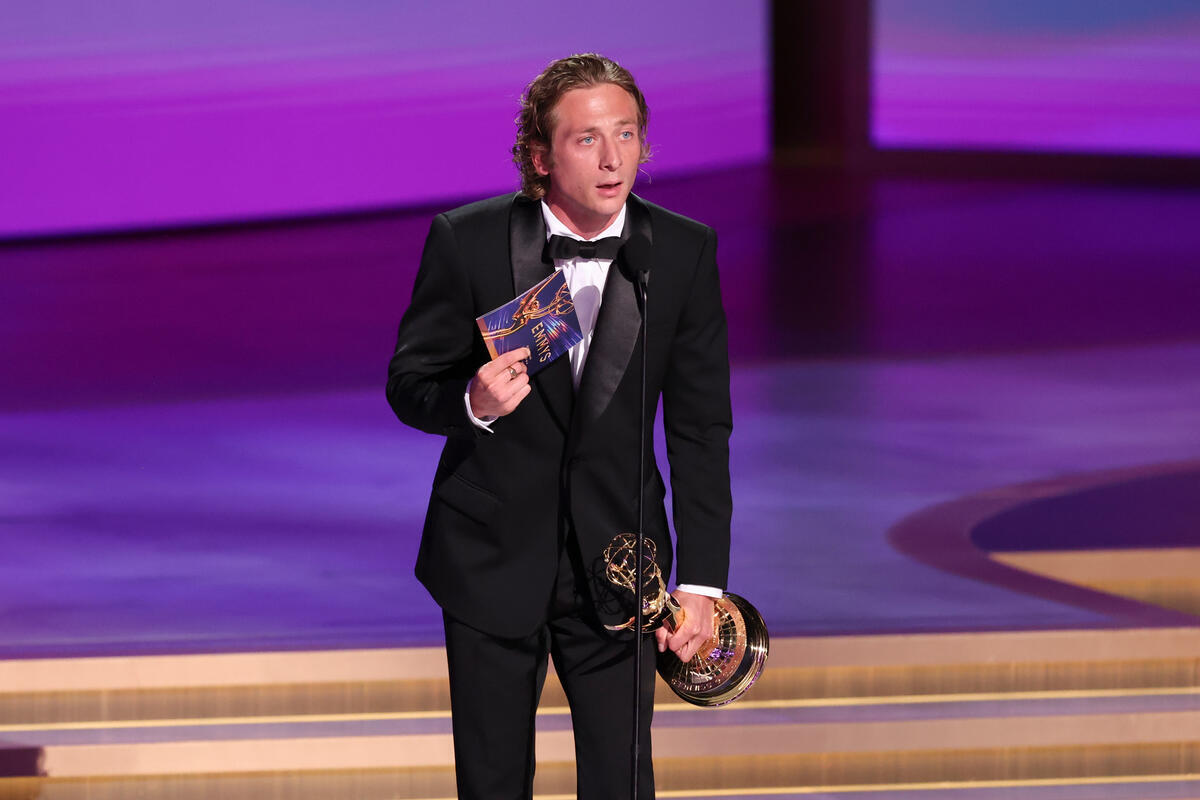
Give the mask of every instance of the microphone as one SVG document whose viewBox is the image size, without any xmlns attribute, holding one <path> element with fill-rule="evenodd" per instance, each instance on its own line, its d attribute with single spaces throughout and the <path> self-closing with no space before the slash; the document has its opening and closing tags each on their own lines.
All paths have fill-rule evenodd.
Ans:
<svg viewBox="0 0 1200 800">
<path fill-rule="evenodd" d="M 648 337 L 647 323 L 648 280 L 651 263 L 651 244 L 643 234 L 633 234 L 621 248 L 623 263 L 637 287 L 637 297 L 642 319 L 638 472 L 636 549 L 636 563 L 640 573 L 647 555 L 644 528 L 644 509 L 647 385 Z M 638 800 L 638 783 L 640 756 L 640 742 L 642 669 L 644 596 L 644 581 L 637 579 L 635 591 L 634 642 L 635 640 L 632 745 L 631 751 L 632 771 L 631 800 Z"/>
<path fill-rule="evenodd" d="M 642 234 L 634 234 L 626 241 L 621 250 L 623 262 L 631 274 L 629 278 L 637 282 L 644 297 L 648 284 L 649 274 L 652 262 L 651 257 L 651 245 L 648 239 Z"/>
</svg>

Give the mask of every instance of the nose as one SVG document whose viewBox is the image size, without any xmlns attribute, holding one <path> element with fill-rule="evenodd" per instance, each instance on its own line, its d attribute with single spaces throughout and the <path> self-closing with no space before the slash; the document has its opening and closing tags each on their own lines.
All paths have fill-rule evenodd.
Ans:
<svg viewBox="0 0 1200 800">
<path fill-rule="evenodd" d="M 616 171 L 623 163 L 617 143 L 611 139 L 606 139 L 601 154 L 601 168 L 610 171 Z"/>
</svg>

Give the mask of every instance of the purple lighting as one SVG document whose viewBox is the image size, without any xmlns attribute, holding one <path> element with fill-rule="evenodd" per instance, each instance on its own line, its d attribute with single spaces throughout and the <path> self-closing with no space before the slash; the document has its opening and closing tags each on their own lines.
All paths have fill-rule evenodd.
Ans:
<svg viewBox="0 0 1200 800">
<path fill-rule="evenodd" d="M 482 2 L 411 3 L 317 2 L 261 6 L 223 0 L 156 5 L 127 0 L 105 3 L 103 13 L 84 0 L 61 0 L 9 9 L 0 41 L 0 236 L 198 223 L 451 201 L 516 189 L 517 173 L 509 161 L 519 91 L 549 60 L 573 52 L 600 51 L 631 68 L 651 101 L 652 175 L 668 175 L 716 165 L 762 161 L 767 154 L 766 3 L 616 3 L 605 7 L 621 24 L 599 26 L 583 7 L 546 2 L 512 6 Z M 552 36 L 529 20 L 555 20 Z"/>
<path fill-rule="evenodd" d="M 877 147 L 967 148 L 1157 154 L 1200 154 L 1200 11 L 1195 5 L 1169 0 L 1115 3 L 984 0 L 967 4 L 932 0 L 880 0 L 876 5 L 873 63 L 872 136 Z"/>
</svg>

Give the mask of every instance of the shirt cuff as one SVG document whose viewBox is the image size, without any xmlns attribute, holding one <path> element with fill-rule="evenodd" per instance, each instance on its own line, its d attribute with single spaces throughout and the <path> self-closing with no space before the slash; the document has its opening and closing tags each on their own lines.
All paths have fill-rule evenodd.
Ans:
<svg viewBox="0 0 1200 800">
<path fill-rule="evenodd" d="M 676 591 L 682 591 L 705 596 L 716 599 L 721 598 L 725 592 L 721 589 L 702 585 L 684 584 L 680 584 L 676 586 Z"/>
<path fill-rule="evenodd" d="M 464 404 L 466 413 L 469 419 L 474 426 L 489 433 L 494 433 L 489 425 L 495 421 L 498 417 L 491 417 L 479 418 L 475 416 L 472 410 L 470 402 L 470 389 L 474 379 L 473 377 L 470 382 L 468 382 L 466 391 L 464 393 Z"/>
</svg>

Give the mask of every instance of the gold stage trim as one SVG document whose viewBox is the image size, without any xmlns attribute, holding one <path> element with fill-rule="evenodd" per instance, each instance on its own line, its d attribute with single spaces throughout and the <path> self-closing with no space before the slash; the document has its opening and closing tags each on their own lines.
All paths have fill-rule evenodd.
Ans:
<svg viewBox="0 0 1200 800">
<path fill-rule="evenodd" d="M 784 700 L 742 701 L 735 707 L 739 710 L 871 706 L 946 703 L 990 702 L 1016 700 L 1088 699 L 1096 698 L 1200 695 L 1200 687 L 1157 687 L 1153 688 L 1006 692 L 959 694 L 826 698 L 807 698 Z M 0 724 L 0 733 L 81 730 L 229 726 L 263 724 L 386 721 L 425 719 L 450 719 L 450 711 L 427 711 L 329 714 L 234 717 L 206 717 L 196 718 L 98 721 L 79 721 L 52 723 Z M 654 704 L 655 712 L 687 711 L 691 707 L 681 702 L 668 702 Z M 563 705 L 539 708 L 538 715 L 567 715 L 571 710 Z"/>
<path fill-rule="evenodd" d="M 656 797 L 705 797 L 835 793 L 934 790 L 945 789 L 1030 788 L 1078 785 L 1135 784 L 1200 781 L 1200 773 L 1180 775 L 1145 775 L 1072 778 L 995 780 L 991 781 L 961 781 L 809 786 L 774 787 L 745 787 L 728 790 L 656 790 Z M 535 795 L 533 800 L 574 800 L 575 795 Z"/>
<path fill-rule="evenodd" d="M 656 790 L 656 796 L 662 798 L 693 798 L 739 796 L 762 796 L 800 794 L 860 793 L 895 791 L 1007 788 L 1033 788 L 1080 785 L 1145 784 L 1154 783 L 1200 781 L 1200 773 L 1180 775 L 1150 775 L 1110 776 L 1083 778 L 1023 779 L 984 781 L 960 781 L 875 784 L 849 784 L 843 785 L 744 787 L 729 789 L 695 790 Z M 535 794 L 532 800 L 576 800 L 576 794 Z M 429 798 L 429 800 L 457 800 L 454 798 Z"/>
<path fill-rule="evenodd" d="M 1159 783 L 1200 783 L 1200 773 L 1146 774 L 1014 779 L 877 783 L 776 786 L 749 786 L 725 788 L 656 790 L 656 795 L 663 798 L 748 797 L 758 796 L 809 795 L 836 793 L 870 793 L 931 790 L 1019 788 L 1049 788 L 1063 786 L 1143 785 Z M 0 798 L 37 796 L 41 789 L 53 786 L 68 790 L 61 793 L 62 797 L 88 798 L 90 790 L 106 784 L 116 786 L 124 784 L 143 785 L 169 782 L 163 778 L 129 781 L 108 778 L 100 781 L 74 778 L 61 779 L 47 778 L 0 778 Z M 575 800 L 577 794 L 572 793 L 535 793 L 532 800 Z M 207 780 L 244 777 L 231 773 L 205 776 Z M 425 798 L 427 800 L 457 800 L 453 796 Z M 67 787 L 78 787 L 80 794 L 71 793 Z M 256 777 L 270 779 L 268 774 L 260 774 Z"/>
<path fill-rule="evenodd" d="M 1061 581 L 1189 614 L 1200 616 L 1200 548 L 1144 548 L 1140 549 L 1105 549 L 1017 552 L 999 551 L 988 554 L 992 559 L 1013 567 Z"/>
</svg>

